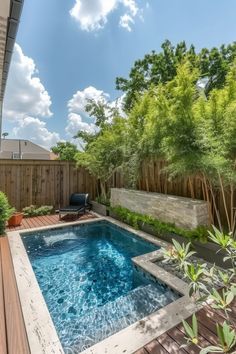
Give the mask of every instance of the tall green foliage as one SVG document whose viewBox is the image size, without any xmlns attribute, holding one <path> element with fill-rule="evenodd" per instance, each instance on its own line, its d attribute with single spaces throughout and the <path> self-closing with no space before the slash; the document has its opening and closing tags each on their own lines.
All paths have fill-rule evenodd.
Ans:
<svg viewBox="0 0 236 354">
<path fill-rule="evenodd" d="M 124 130 L 123 127 L 124 123 L 124 119 L 118 118 L 114 118 L 114 122 L 102 130 L 98 136 L 92 142 L 88 144 L 85 151 L 78 152 L 76 156 L 77 164 L 78 166 L 82 166 L 88 169 L 92 175 L 96 176 L 96 178 L 100 179 L 101 185 L 101 194 L 104 199 L 106 198 L 106 193 L 105 184 L 116 170 L 122 164 L 123 158 L 123 146 L 124 146 L 122 134 Z"/>
<path fill-rule="evenodd" d="M 216 89 L 211 92 L 207 100 L 201 99 L 196 102 L 195 108 L 195 112 L 198 119 L 199 143 L 204 154 L 202 159 L 203 167 L 206 172 L 211 183 L 218 187 L 222 193 L 226 216 L 229 230 L 232 231 L 235 229 L 235 215 L 233 202 L 234 200 L 234 188 L 236 181 L 235 161 L 236 155 L 236 61 L 230 69 L 226 77 L 226 83 L 223 89 Z M 228 186 L 231 194 L 231 209 L 229 214 L 226 204 L 226 198 L 224 188 Z"/>
<path fill-rule="evenodd" d="M 189 60 L 191 64 L 199 70 L 201 78 L 206 78 L 207 82 L 205 90 L 207 96 L 214 88 L 221 88 L 225 85 L 225 80 L 229 67 L 233 62 L 236 57 L 236 43 L 233 43 L 227 46 L 222 45 L 220 48 L 215 48 L 210 49 L 204 48 L 197 54 L 193 45 L 188 48 L 184 41 L 179 43 L 175 46 L 167 39 L 161 46 L 161 51 L 158 53 L 154 51 L 144 56 L 144 58 L 135 62 L 129 74 L 129 78 L 118 77 L 116 80 L 116 88 L 126 93 L 125 104 L 126 111 L 129 111 L 139 99 L 140 95 L 149 90 L 152 85 L 157 85 L 161 83 L 167 83 L 175 78 L 179 64 L 184 60 Z"/>
<path fill-rule="evenodd" d="M 75 155 L 78 151 L 76 145 L 69 142 L 58 142 L 56 145 L 51 148 L 52 152 L 58 155 L 58 159 L 64 161 L 75 161 Z"/>
<path fill-rule="evenodd" d="M 15 210 L 15 209 L 11 207 L 6 196 L 3 192 L 0 191 L 0 236 L 4 234 L 5 233 L 5 229 L 6 223 Z"/>
<path fill-rule="evenodd" d="M 90 172 L 101 180 L 102 184 L 103 194 L 105 193 L 105 183 L 116 169 L 121 169 L 126 179 L 126 185 L 135 189 L 142 161 L 159 158 L 167 160 L 168 164 L 166 171 L 170 178 L 183 175 L 187 177 L 192 197 L 195 197 L 192 181 L 192 176 L 197 174 L 201 180 L 202 192 L 205 199 L 208 203 L 210 222 L 213 223 L 216 214 L 218 226 L 222 229 L 222 218 L 217 207 L 216 198 L 216 190 L 220 190 L 223 197 L 223 203 L 229 231 L 234 232 L 236 221 L 236 215 L 234 207 L 234 190 L 236 182 L 235 166 L 236 152 L 236 63 L 227 66 L 227 72 L 222 82 L 218 81 L 217 88 L 211 89 L 207 96 L 199 87 L 199 81 L 202 76 L 198 61 L 202 61 L 201 66 L 209 66 L 209 53 L 203 53 L 201 58 L 196 59 L 193 52 L 190 60 L 186 60 L 186 53 L 184 46 L 178 48 L 178 58 L 183 59 L 179 66 L 167 46 L 165 55 L 171 63 L 175 62 L 175 69 L 168 79 L 152 82 L 133 104 L 126 118 L 119 118 L 117 110 L 109 119 L 105 117 L 106 107 L 90 106 L 91 112 L 96 113 L 100 130 L 92 136 L 85 136 L 85 151 L 77 154 L 76 158 L 79 164 L 88 168 Z M 229 211 L 226 203 L 225 188 L 229 188 L 231 207 Z M 210 53 L 214 57 L 210 64 L 216 66 L 212 73 L 216 70 L 218 53 Z M 222 47 L 221 56 L 227 57 Z"/>
</svg>

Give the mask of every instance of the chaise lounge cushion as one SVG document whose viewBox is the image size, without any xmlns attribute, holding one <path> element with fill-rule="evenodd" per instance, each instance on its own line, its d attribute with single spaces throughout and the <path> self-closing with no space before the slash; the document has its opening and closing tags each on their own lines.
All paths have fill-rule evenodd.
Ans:
<svg viewBox="0 0 236 354">
<path fill-rule="evenodd" d="M 79 211 L 84 209 L 84 206 L 83 205 L 79 206 L 72 205 L 68 205 L 68 206 L 61 208 L 60 207 L 60 212 L 79 212 Z"/>
<path fill-rule="evenodd" d="M 87 207 L 88 209 L 90 205 L 89 200 L 89 195 L 87 194 L 73 193 L 70 197 L 69 205 L 61 208 L 59 210 L 59 219 L 61 218 L 61 214 L 65 214 L 76 213 L 79 215 L 79 211 L 83 211 L 84 214 Z"/>
</svg>

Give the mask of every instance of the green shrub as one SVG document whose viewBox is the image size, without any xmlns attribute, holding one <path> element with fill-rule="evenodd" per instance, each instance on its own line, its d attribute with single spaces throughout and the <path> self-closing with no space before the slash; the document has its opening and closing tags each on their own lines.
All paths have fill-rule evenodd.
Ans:
<svg viewBox="0 0 236 354">
<path fill-rule="evenodd" d="M 166 223 L 147 215 L 140 214 L 129 210 L 120 206 L 115 207 L 110 207 L 110 210 L 116 214 L 123 222 L 127 223 L 136 229 L 140 228 L 143 223 L 152 227 L 158 235 L 174 234 L 182 236 L 193 240 L 197 240 L 203 242 L 207 242 L 208 234 L 208 230 L 205 226 L 200 226 L 193 230 L 189 230 L 177 227 L 171 223 Z"/>
<path fill-rule="evenodd" d="M 100 195 L 101 196 L 96 197 L 95 201 L 96 199 L 96 203 L 97 202 L 104 205 L 109 206 L 110 206 L 110 201 L 108 197 L 104 197 Z"/>
<path fill-rule="evenodd" d="M 6 223 L 7 221 L 11 216 L 14 213 L 15 209 L 11 207 L 6 196 L 3 192 L 0 191 L 0 235 L 3 235 L 5 232 Z"/>
<path fill-rule="evenodd" d="M 47 215 L 51 214 L 53 210 L 53 206 L 49 206 L 45 205 L 45 206 L 38 207 L 34 205 L 30 205 L 30 206 L 23 208 L 24 217 L 29 217 L 38 216 Z"/>
</svg>

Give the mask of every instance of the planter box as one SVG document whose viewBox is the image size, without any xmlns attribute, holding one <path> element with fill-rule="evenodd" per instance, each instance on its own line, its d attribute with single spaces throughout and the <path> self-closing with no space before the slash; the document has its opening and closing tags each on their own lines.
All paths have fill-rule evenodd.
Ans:
<svg viewBox="0 0 236 354">
<path fill-rule="evenodd" d="M 92 210 L 97 213 L 103 216 L 107 216 L 109 215 L 109 211 L 106 205 L 98 203 L 99 202 L 93 201 L 91 202 L 92 206 Z"/>
<path fill-rule="evenodd" d="M 149 215 L 161 221 L 168 223 L 172 223 L 179 227 L 192 230 L 201 225 L 208 225 L 208 213 L 207 202 L 200 200 L 158 193 L 148 192 L 137 190 L 132 190 L 120 188 L 111 188 L 111 199 L 110 197 L 111 207 L 122 206 L 136 213 Z"/>
<path fill-rule="evenodd" d="M 13 214 L 8 221 L 8 225 L 9 227 L 13 227 L 20 226 L 23 218 L 23 213 L 19 212 L 17 214 L 17 212 Z"/>
<path fill-rule="evenodd" d="M 223 258 L 227 255 L 223 251 L 216 253 L 221 249 L 217 245 L 211 242 L 205 244 L 197 241 L 192 241 L 192 245 L 196 252 L 196 256 L 203 259 L 208 262 L 214 263 L 218 266 L 223 268 L 230 267 L 230 262 L 223 262 Z M 177 241 L 182 244 L 182 243 L 186 244 L 191 242 L 191 240 L 179 235 L 173 233 L 167 234 L 158 234 L 152 226 L 148 224 L 144 223 L 139 223 L 139 229 L 147 233 L 165 241 L 172 244 L 173 237 Z M 111 210 L 110 216 L 122 222 L 124 222 Z"/>
</svg>

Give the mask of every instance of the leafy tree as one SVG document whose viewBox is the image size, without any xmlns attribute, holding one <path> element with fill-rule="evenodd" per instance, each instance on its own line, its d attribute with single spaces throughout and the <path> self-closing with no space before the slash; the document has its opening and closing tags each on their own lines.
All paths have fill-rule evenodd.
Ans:
<svg viewBox="0 0 236 354">
<path fill-rule="evenodd" d="M 77 166 L 82 166 L 88 169 L 91 174 L 100 180 L 101 192 L 101 197 L 106 201 L 106 183 L 116 170 L 121 166 L 123 159 L 123 150 L 122 133 L 124 130 L 124 119 L 120 118 L 115 118 L 113 123 L 103 129 L 97 137 L 87 145 L 86 150 L 82 152 L 78 152 L 76 155 Z"/>
<path fill-rule="evenodd" d="M 197 54 L 193 45 L 191 45 L 188 49 L 184 41 L 177 44 L 176 47 L 172 45 L 170 41 L 166 40 L 161 46 L 162 51 L 158 54 L 153 50 L 150 54 L 146 54 L 143 59 L 136 61 L 131 69 L 128 80 L 119 76 L 116 80 L 116 88 L 126 93 L 125 106 L 126 111 L 129 111 L 140 96 L 143 93 L 147 90 L 154 84 L 165 83 L 172 80 L 176 75 L 178 65 L 184 60 L 189 60 L 192 65 L 199 69 L 201 78 L 207 78 L 208 82 L 205 89 L 207 95 L 215 88 L 222 88 L 225 83 L 225 77 L 230 66 L 236 57 L 236 42 L 227 46 L 222 45 L 219 49 L 215 48 L 210 49 L 204 48 Z"/>
<path fill-rule="evenodd" d="M 59 160 L 68 161 L 75 161 L 75 156 L 78 151 L 77 147 L 76 145 L 69 142 L 58 142 L 57 145 L 51 148 L 52 152 L 60 156 L 58 158 Z"/>
<path fill-rule="evenodd" d="M 85 107 L 85 111 L 89 114 L 90 117 L 95 119 L 95 124 L 97 128 L 94 132 L 89 132 L 81 130 L 75 134 L 74 138 L 82 140 L 81 148 L 86 151 L 91 143 L 93 143 L 96 139 L 102 132 L 107 127 L 112 123 L 115 118 L 119 116 L 118 108 L 114 105 L 112 105 L 108 102 L 101 100 L 97 102 L 95 99 L 87 99 L 87 103 Z"/>
</svg>

